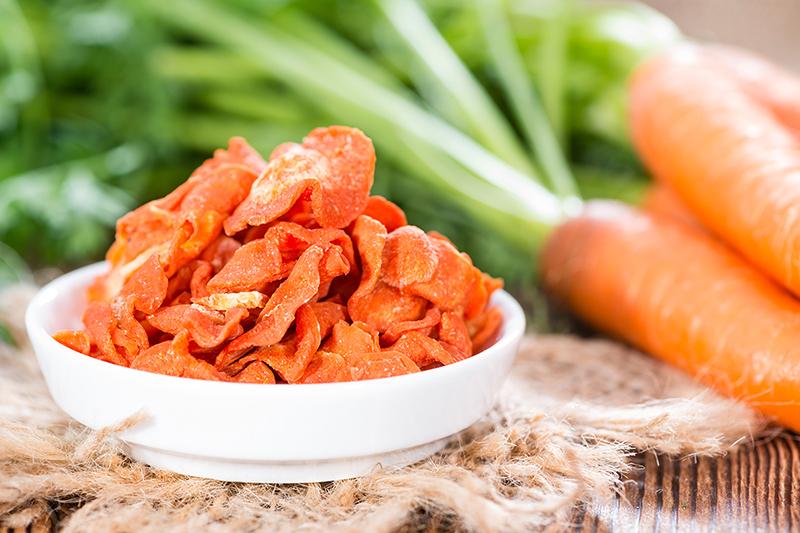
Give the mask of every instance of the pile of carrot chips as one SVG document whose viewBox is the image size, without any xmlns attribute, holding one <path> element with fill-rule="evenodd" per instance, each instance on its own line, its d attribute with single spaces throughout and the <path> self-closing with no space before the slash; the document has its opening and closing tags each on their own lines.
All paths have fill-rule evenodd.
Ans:
<svg viewBox="0 0 800 533">
<path fill-rule="evenodd" d="M 267 162 L 241 138 L 231 138 L 228 150 L 218 150 L 176 190 L 123 216 L 117 223 L 116 240 L 106 255 L 112 268 L 89 288 L 89 305 L 83 316 L 85 331 L 62 331 L 53 336 L 57 341 L 88 356 L 130 368 L 187 378 L 254 383 L 321 383 L 372 379 L 413 373 L 463 360 L 491 342 L 499 328 L 502 314 L 487 304 L 490 294 L 503 283 L 481 272 L 443 236 L 408 225 L 403 210 L 384 198 L 370 195 L 376 158 L 371 140 L 356 128 L 334 127 L 315 129 L 300 144 L 286 143 L 278 147 Z"/>
</svg>

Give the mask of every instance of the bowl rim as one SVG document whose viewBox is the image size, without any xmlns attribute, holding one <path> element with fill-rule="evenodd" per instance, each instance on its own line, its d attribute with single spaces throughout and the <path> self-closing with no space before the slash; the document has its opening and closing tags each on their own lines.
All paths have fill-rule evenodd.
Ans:
<svg viewBox="0 0 800 533">
<path fill-rule="evenodd" d="M 487 358 L 502 353 L 516 342 L 518 336 L 525 334 L 525 315 L 519 303 L 506 291 L 499 289 L 492 294 L 489 304 L 500 307 L 503 318 L 495 343 L 479 352 L 456 363 L 411 374 L 368 380 L 327 383 L 291 384 L 284 386 L 270 387 L 255 383 L 221 382 L 181 377 L 148 372 L 118 365 L 85 355 L 59 343 L 47 330 L 42 322 L 46 311 L 59 294 L 82 284 L 87 285 L 90 280 L 110 268 L 106 260 L 76 269 L 56 278 L 40 289 L 28 304 L 25 314 L 25 326 L 30 337 L 38 337 L 46 349 L 58 351 L 84 365 L 102 372 L 122 372 L 119 376 L 128 375 L 134 380 L 136 374 L 142 379 L 154 379 L 153 383 L 183 387 L 220 387 L 227 387 L 242 391 L 246 388 L 262 388 L 266 394 L 300 394 L 300 392 L 265 392 L 270 391 L 322 391 L 326 389 L 342 393 L 378 387 L 388 379 L 399 385 L 398 380 L 417 380 L 423 383 L 429 380 L 435 380 L 447 372 L 451 372 L 454 365 L 463 372 L 468 371 L 469 367 L 479 365 Z"/>
</svg>

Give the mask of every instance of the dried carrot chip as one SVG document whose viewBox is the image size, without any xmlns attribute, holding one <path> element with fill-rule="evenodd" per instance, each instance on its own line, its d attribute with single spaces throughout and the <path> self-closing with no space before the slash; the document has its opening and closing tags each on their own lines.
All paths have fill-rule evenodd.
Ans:
<svg viewBox="0 0 800 533">
<path fill-rule="evenodd" d="M 351 380 L 350 371 L 344 359 L 341 355 L 322 351 L 318 351 L 314 357 L 306 368 L 304 373 L 297 382 L 306 384 L 342 382 Z"/>
<path fill-rule="evenodd" d="M 118 350 L 112 337 L 117 327 L 117 320 L 113 311 L 109 303 L 105 302 L 92 302 L 85 311 L 83 317 L 83 322 L 86 328 L 87 334 L 100 351 L 104 360 L 123 366 L 128 366 L 128 361 Z"/>
<path fill-rule="evenodd" d="M 323 255 L 323 249 L 314 244 L 301 255 L 287 279 L 276 289 L 259 316 L 259 320 L 253 328 L 231 342 L 219 355 L 215 364 L 219 368 L 223 368 L 239 357 L 243 352 L 254 346 L 270 346 L 280 341 L 293 321 L 297 309 L 316 295 L 320 284 L 319 265 Z"/>
<path fill-rule="evenodd" d="M 263 362 L 258 360 L 250 363 L 234 377 L 234 381 L 241 383 L 271 384 L 275 384 L 276 382 L 275 376 L 271 369 Z"/>
<path fill-rule="evenodd" d="M 351 372 L 354 380 L 366 380 L 397 376 L 419 372 L 419 367 L 409 358 L 400 352 L 394 351 L 383 351 L 363 354 L 354 365 L 351 365 Z"/>
<path fill-rule="evenodd" d="M 335 126 L 328 128 L 319 128 L 311 132 L 304 140 L 302 145 L 286 143 L 275 150 L 265 171 L 253 185 L 250 194 L 225 223 L 225 232 L 231 236 L 249 226 L 255 226 L 269 223 L 289 211 L 299 199 L 310 199 L 313 216 L 321 227 L 344 228 L 362 212 L 365 206 L 373 180 L 375 157 L 371 141 L 357 129 Z"/>
<path fill-rule="evenodd" d="M 428 282 L 432 279 L 437 268 L 439 257 L 433 240 L 420 229 L 414 226 L 404 226 L 388 234 L 382 255 L 382 265 L 381 278 L 389 284 L 401 289 L 413 284 Z"/>
<path fill-rule="evenodd" d="M 319 347 L 322 338 L 319 323 L 312 307 L 307 303 L 298 308 L 296 316 L 296 332 L 290 342 L 294 342 L 295 348 L 293 353 L 273 351 L 268 354 L 261 353 L 257 356 L 267 364 L 286 381 L 290 383 L 296 382 L 302 375 Z"/>
<path fill-rule="evenodd" d="M 456 357 L 438 341 L 418 331 L 411 331 L 399 337 L 401 338 L 387 349 L 399 352 L 404 354 L 420 367 L 424 367 L 436 362 L 446 365 L 453 363 L 460 359 Z"/>
<path fill-rule="evenodd" d="M 369 196 L 367 204 L 362 214 L 380 222 L 390 233 L 403 226 L 407 225 L 407 220 L 404 212 L 397 205 L 381 196 Z"/>
<path fill-rule="evenodd" d="M 469 335 L 468 329 L 463 319 L 455 313 L 451 312 L 444 312 L 442 316 L 437 328 L 439 341 L 459 360 L 467 358 L 472 355 L 472 342 Z M 449 350 L 450 346 L 454 350 Z"/>
<path fill-rule="evenodd" d="M 313 311 L 319 324 L 321 338 L 324 339 L 331 335 L 334 325 L 342 321 L 348 321 L 349 317 L 346 306 L 332 301 L 316 302 L 307 304 Z"/>
<path fill-rule="evenodd" d="M 426 299 L 438 306 L 444 311 L 451 311 L 457 309 L 464 300 L 473 280 L 473 265 L 466 254 L 459 253 L 452 244 L 440 239 L 432 238 L 428 240 L 433 244 L 437 259 L 436 269 L 430 281 L 416 282 L 403 287 L 410 292 Z"/>
<path fill-rule="evenodd" d="M 502 323 L 502 314 L 497 307 L 490 307 L 473 319 L 467 322 L 468 330 L 472 332 L 471 337 L 475 353 L 483 350 L 490 346 L 499 330 Z"/>
<path fill-rule="evenodd" d="M 246 309 L 234 308 L 223 313 L 202 305 L 193 304 L 191 305 L 175 305 L 159 309 L 156 313 L 148 317 L 149 324 L 159 330 L 176 336 L 182 332 L 186 332 L 191 340 L 204 349 L 218 347 L 227 340 L 240 335 L 243 329 L 239 323 L 250 314 Z"/>
<path fill-rule="evenodd" d="M 86 332 L 65 330 L 66 331 L 60 331 L 53 335 L 53 339 L 65 346 L 86 355 L 90 355 L 91 351 L 91 342 Z"/>
<path fill-rule="evenodd" d="M 192 275 L 190 282 L 190 291 L 192 298 L 202 298 L 208 296 L 207 284 L 211 277 L 213 272 L 213 268 L 209 262 L 201 260 L 195 260 L 197 265 Z"/>
<path fill-rule="evenodd" d="M 382 257 L 387 237 L 386 229 L 381 223 L 367 216 L 362 215 L 356 220 L 351 233 L 352 238 L 361 260 L 362 274 L 360 284 L 348 301 L 348 310 L 353 320 L 365 322 L 382 333 L 394 323 L 421 319 L 428 303 L 422 298 L 396 289 L 379 280 L 381 273 Z"/>
<path fill-rule="evenodd" d="M 229 381 L 228 377 L 204 361 L 198 360 L 188 352 L 189 335 L 183 332 L 170 341 L 160 343 L 138 354 L 131 362 L 131 368 L 171 376 L 218 381 Z"/>
<path fill-rule="evenodd" d="M 427 311 L 424 317 L 419 320 L 400 322 L 391 325 L 380 337 L 382 345 L 389 345 L 394 343 L 404 334 L 410 331 L 417 330 L 425 335 L 429 335 L 435 326 L 441 322 L 442 314 L 437 307 L 430 307 Z"/>
<path fill-rule="evenodd" d="M 148 336 L 146 331 L 135 315 L 135 300 L 132 296 L 120 301 L 116 300 L 112 302 L 111 307 L 115 313 L 117 320 L 117 329 L 113 333 L 114 341 L 116 345 L 125 347 L 125 357 L 129 360 L 141 351 L 145 350 L 150 346 Z"/>
<path fill-rule="evenodd" d="M 333 326 L 330 338 L 321 346 L 321 351 L 325 352 L 338 354 L 344 358 L 348 365 L 352 364 L 358 360 L 362 354 L 367 353 L 380 351 L 380 347 L 377 333 L 364 323 L 354 322 L 351 326 L 342 320 Z"/>
<path fill-rule="evenodd" d="M 224 235 L 220 235 L 206 247 L 200 255 L 200 259 L 208 262 L 212 265 L 213 273 L 216 274 L 222 269 L 224 265 L 228 263 L 235 253 L 242 245 L 238 240 Z"/>
<path fill-rule="evenodd" d="M 335 251 L 327 251 L 333 246 L 337 250 L 342 259 L 326 258 L 326 264 L 331 261 L 330 268 L 323 268 L 323 281 L 347 273 L 355 261 L 352 242 L 345 232 L 337 229 L 325 229 L 309 230 L 291 222 L 278 222 L 269 228 L 263 237 L 249 242 L 239 249 L 218 274 L 209 282 L 208 289 L 211 293 L 230 292 L 239 292 L 255 290 L 268 283 L 287 277 L 299 255 L 314 244 L 324 247 L 329 256 Z"/>
<path fill-rule="evenodd" d="M 154 255 L 150 257 L 123 287 L 114 299 L 116 303 L 130 298 L 135 309 L 148 314 L 155 312 L 164 300 L 167 294 L 169 282 L 163 267 L 158 256 Z"/>
<path fill-rule="evenodd" d="M 362 273 L 360 284 L 348 303 L 348 307 L 352 301 L 356 301 L 372 292 L 379 278 L 382 260 L 382 253 L 387 237 L 387 230 L 380 222 L 364 215 L 357 217 L 351 233 L 351 237 L 360 257 Z"/>
<path fill-rule="evenodd" d="M 267 302 L 268 298 L 265 294 L 257 291 L 250 291 L 246 292 L 223 294 L 214 294 L 201 298 L 193 298 L 191 302 L 203 305 L 216 310 L 223 311 L 238 307 L 248 309 L 263 308 Z"/>
<path fill-rule="evenodd" d="M 380 332 L 385 332 L 393 325 L 399 322 L 415 321 L 421 319 L 424 315 L 428 306 L 428 301 L 424 298 L 407 291 L 398 289 L 383 282 L 379 281 L 368 295 L 357 299 L 351 298 L 348 303 L 348 310 L 352 319 L 364 322 Z"/>
<path fill-rule="evenodd" d="M 100 277 L 90 290 L 91 300 L 108 300 L 116 294 L 134 271 L 154 253 L 165 254 L 163 262 L 168 277 L 199 254 L 219 233 L 223 220 L 246 198 L 252 184 L 267 164 L 243 139 L 235 138 L 230 141 L 228 151 L 216 150 L 213 159 L 207 161 L 181 186 L 164 198 L 153 201 L 125 215 L 118 221 L 116 240 L 106 257 L 114 266 L 109 274 Z"/>
</svg>

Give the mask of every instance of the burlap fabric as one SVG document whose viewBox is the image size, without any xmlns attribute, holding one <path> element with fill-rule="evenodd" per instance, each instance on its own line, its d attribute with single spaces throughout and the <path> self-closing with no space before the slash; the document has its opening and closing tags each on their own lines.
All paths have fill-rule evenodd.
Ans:
<svg viewBox="0 0 800 533">
<path fill-rule="evenodd" d="M 0 317 L 14 327 L 18 348 L 0 345 L 0 526 L 49 528 L 56 516 L 63 531 L 165 531 L 169 532 L 354 531 L 386 532 L 415 530 L 421 523 L 459 531 L 532 531 L 565 529 L 574 506 L 611 497 L 632 465 L 627 458 L 641 449 L 673 454 L 720 454 L 765 432 L 763 420 L 745 406 L 719 396 L 675 370 L 622 345 L 606 340 L 584 340 L 567 336 L 527 336 L 498 406 L 484 419 L 453 439 L 442 453 L 398 472 L 377 471 L 366 477 L 333 483 L 292 485 L 228 483 L 187 477 L 151 468 L 125 456 L 113 435 L 120 427 L 92 432 L 71 420 L 52 403 L 21 325 L 24 307 L 35 289 L 17 286 L 0 294 Z"/>
</svg>

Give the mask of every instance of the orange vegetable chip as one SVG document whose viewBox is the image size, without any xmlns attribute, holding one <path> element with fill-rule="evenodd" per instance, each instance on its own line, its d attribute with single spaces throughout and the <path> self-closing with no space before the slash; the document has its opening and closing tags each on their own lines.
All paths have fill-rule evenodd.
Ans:
<svg viewBox="0 0 800 533">
<path fill-rule="evenodd" d="M 339 303 L 328 301 L 324 302 L 316 302 L 307 304 L 313 311 L 319 325 L 321 338 L 324 339 L 331 335 L 334 326 L 341 321 L 349 321 L 349 316 L 346 307 Z"/>
<path fill-rule="evenodd" d="M 483 312 L 487 304 L 492 293 L 496 290 L 502 288 L 502 281 L 491 277 L 476 268 L 473 268 L 473 281 L 470 288 L 467 292 L 465 300 L 462 305 L 464 318 L 468 320 Z"/>
<path fill-rule="evenodd" d="M 367 216 L 362 215 L 358 217 L 353 227 L 351 235 L 361 260 L 362 274 L 360 284 L 348 301 L 348 310 L 353 321 L 365 322 L 382 333 L 395 323 L 420 319 L 426 311 L 427 303 L 423 298 L 398 290 L 380 281 L 382 257 L 387 238 L 386 229 L 381 223 Z"/>
<path fill-rule="evenodd" d="M 225 230 L 228 235 L 232 235 L 250 226 L 266 224 L 286 213 L 301 199 L 309 199 L 315 220 L 323 227 L 344 228 L 362 212 L 366 204 L 373 179 L 375 156 L 371 140 L 357 129 L 334 126 L 314 130 L 305 138 L 302 145 L 287 143 L 278 147 L 273 153 L 266 171 L 253 185 L 250 194 L 225 223 Z"/>
<path fill-rule="evenodd" d="M 202 305 L 193 304 L 189 305 L 175 305 L 159 309 L 156 313 L 148 317 L 149 324 L 159 330 L 176 336 L 182 332 L 186 332 L 190 339 L 202 348 L 214 348 L 219 346 L 227 340 L 240 335 L 243 330 L 240 324 L 243 319 L 249 316 L 249 312 L 242 308 L 233 308 L 224 313 L 214 310 Z"/>
<path fill-rule="evenodd" d="M 502 314 L 497 307 L 490 307 L 473 319 L 467 322 L 468 329 L 472 332 L 471 336 L 474 349 L 476 353 L 488 347 L 495 338 L 499 330 L 502 323 Z"/>
<path fill-rule="evenodd" d="M 425 335 L 419 331 L 411 331 L 399 337 L 401 338 L 387 349 L 402 353 L 414 362 L 417 366 L 424 367 L 436 362 L 446 365 L 451 364 L 461 359 L 449 351 L 437 340 Z"/>
<path fill-rule="evenodd" d="M 275 375 L 269 367 L 263 362 L 258 360 L 250 363 L 234 377 L 234 381 L 241 383 L 272 384 L 276 383 Z"/>
<path fill-rule="evenodd" d="M 296 336 L 292 333 L 285 337 L 284 341 L 270 346 L 262 347 L 257 347 L 245 355 L 234 361 L 223 369 L 228 375 L 235 375 L 253 361 L 260 361 L 265 363 L 269 360 L 275 358 L 289 358 L 293 356 L 296 351 Z"/>
<path fill-rule="evenodd" d="M 181 186 L 164 198 L 153 201 L 125 215 L 118 221 L 116 240 L 106 257 L 114 266 L 109 274 L 98 279 L 90 292 L 92 300 L 107 300 L 116 294 L 131 274 L 155 252 L 165 253 L 163 263 L 169 276 L 199 254 L 219 233 L 224 218 L 231 214 L 247 195 L 252 184 L 267 164 L 242 138 L 232 138 L 227 151 L 217 149 L 213 159 L 207 161 Z"/>
<path fill-rule="evenodd" d="M 202 298 L 210 295 L 207 289 L 207 285 L 213 273 L 213 268 L 209 262 L 200 260 L 196 260 L 197 262 L 194 271 L 190 280 L 190 293 L 193 298 Z"/>
<path fill-rule="evenodd" d="M 204 361 L 198 360 L 191 355 L 188 350 L 188 334 L 183 332 L 170 341 L 160 343 L 137 355 L 131 363 L 130 367 L 135 369 L 172 376 L 219 381 L 229 381 L 228 377 Z"/>
<path fill-rule="evenodd" d="M 424 298 L 407 291 L 398 289 L 380 281 L 368 295 L 357 299 L 351 298 L 348 303 L 348 310 L 352 319 L 364 322 L 380 332 L 385 332 L 394 325 L 400 322 L 416 321 L 423 317 L 428 306 L 428 301 Z"/>
<path fill-rule="evenodd" d="M 321 346 L 321 351 L 331 353 L 335 353 L 343 357 L 349 366 L 360 358 L 361 354 L 380 351 L 380 347 L 377 333 L 365 323 L 355 322 L 351 325 L 341 321 L 333 326 L 330 338 Z"/>
<path fill-rule="evenodd" d="M 275 291 L 259 316 L 259 320 L 253 328 L 231 342 L 218 356 L 215 365 L 219 368 L 223 368 L 239 357 L 243 352 L 254 346 L 270 346 L 280 341 L 293 321 L 298 308 L 316 295 L 320 284 L 319 265 L 323 255 L 323 248 L 313 245 L 302 254 L 288 277 Z"/>
<path fill-rule="evenodd" d="M 204 213 L 197 211 L 190 211 L 176 228 L 165 250 L 159 252 L 162 258 L 162 263 L 166 264 L 167 275 L 171 276 L 180 268 L 195 258 L 213 241 L 220 235 L 225 216 L 215 211 L 209 211 Z"/>
<path fill-rule="evenodd" d="M 135 316 L 134 299 L 130 297 L 120 302 L 116 299 L 112 302 L 111 307 L 115 314 L 117 319 L 117 327 L 112 333 L 112 337 L 116 345 L 125 347 L 125 357 L 130 361 L 131 357 L 148 348 L 150 345 L 147 333 L 143 326 Z"/>
<path fill-rule="evenodd" d="M 218 273 L 230 260 L 242 245 L 238 240 L 224 235 L 220 235 L 206 247 L 200 255 L 200 259 L 208 262 L 212 265 L 213 273 Z"/>
<path fill-rule="evenodd" d="M 364 209 L 362 215 L 368 216 L 380 222 L 390 233 L 403 226 L 407 225 L 407 221 L 405 213 L 397 205 L 381 196 L 370 196 Z"/>
<path fill-rule="evenodd" d="M 367 216 L 362 216 L 357 217 L 351 233 L 351 237 L 360 257 L 362 273 L 360 284 L 351 297 L 347 305 L 366 296 L 371 293 L 378 281 L 382 262 L 382 254 L 387 236 L 386 228 L 379 222 Z"/>
<path fill-rule="evenodd" d="M 468 329 L 463 319 L 455 313 L 451 312 L 446 312 L 442 314 L 440 323 L 438 325 L 438 338 L 443 347 L 449 351 L 455 358 L 460 360 L 472 356 L 472 342 L 469 335 Z"/>
<path fill-rule="evenodd" d="M 160 307 L 167 294 L 169 282 L 158 255 L 153 255 L 145 263 L 129 280 L 113 300 L 117 302 L 124 300 L 131 299 L 134 308 L 144 313 L 150 314 Z"/>
<path fill-rule="evenodd" d="M 404 334 L 410 331 L 417 330 L 426 335 L 429 335 L 433 329 L 442 319 L 442 314 L 437 307 L 430 307 L 427 311 L 424 317 L 419 320 L 399 322 L 390 326 L 381 336 L 381 341 L 382 345 L 389 345 L 394 343 Z"/>
<path fill-rule="evenodd" d="M 464 300 L 473 280 L 473 266 L 468 256 L 457 251 L 453 245 L 446 241 L 434 238 L 430 238 L 429 240 L 436 252 L 437 262 L 435 272 L 430 280 L 412 283 L 404 287 L 408 291 L 430 301 L 445 311 L 456 310 Z"/>
<path fill-rule="evenodd" d="M 304 304 L 297 310 L 296 321 L 296 332 L 289 342 L 294 343 L 295 349 L 293 353 L 285 352 L 271 352 L 267 354 L 258 354 L 259 358 L 266 363 L 287 382 L 292 383 L 301 378 L 306 368 L 319 347 L 321 340 L 320 326 L 313 309 L 308 304 Z"/>
<path fill-rule="evenodd" d="M 333 244 L 342 258 L 331 264 L 330 268 L 323 268 L 323 278 L 331 279 L 348 271 L 355 262 L 352 242 L 347 234 L 337 229 L 325 229 L 309 230 L 291 222 L 278 222 L 269 228 L 263 237 L 249 242 L 240 248 L 208 285 L 208 290 L 213 293 L 228 292 L 238 292 L 254 290 L 268 283 L 287 277 L 299 255 L 314 244 L 321 246 L 327 251 Z M 325 265 L 332 260 L 327 258 Z"/>
<path fill-rule="evenodd" d="M 115 333 L 118 329 L 117 325 L 118 323 L 114 313 L 109 303 L 105 302 L 92 302 L 85 311 L 83 317 L 83 321 L 88 335 L 92 341 L 98 348 L 102 354 L 101 358 L 118 365 L 124 366 L 128 366 L 128 361 L 120 352 L 114 342 Z M 130 352 L 130 348 L 126 351 Z"/>
<path fill-rule="evenodd" d="M 81 331 L 76 331 L 67 330 L 58 332 L 53 335 L 53 339 L 65 346 L 86 355 L 90 355 L 91 351 L 91 342 L 87 334 Z"/>
<path fill-rule="evenodd" d="M 401 289 L 413 284 L 428 282 L 433 278 L 437 268 L 439 257 L 433 240 L 420 229 L 414 226 L 404 226 L 388 234 L 382 256 L 382 267 L 381 278 L 389 284 Z"/>
<path fill-rule="evenodd" d="M 315 383 L 328 383 L 348 381 L 351 379 L 350 370 L 342 356 L 338 354 L 318 351 L 312 360 L 306 368 L 304 373 L 298 381 L 298 383 L 312 384 Z"/>
<path fill-rule="evenodd" d="M 354 380 L 365 380 L 396 376 L 419 372 L 419 367 L 409 358 L 400 352 L 392 351 L 383 351 L 363 354 L 355 364 L 351 366 L 351 372 Z"/>
</svg>

